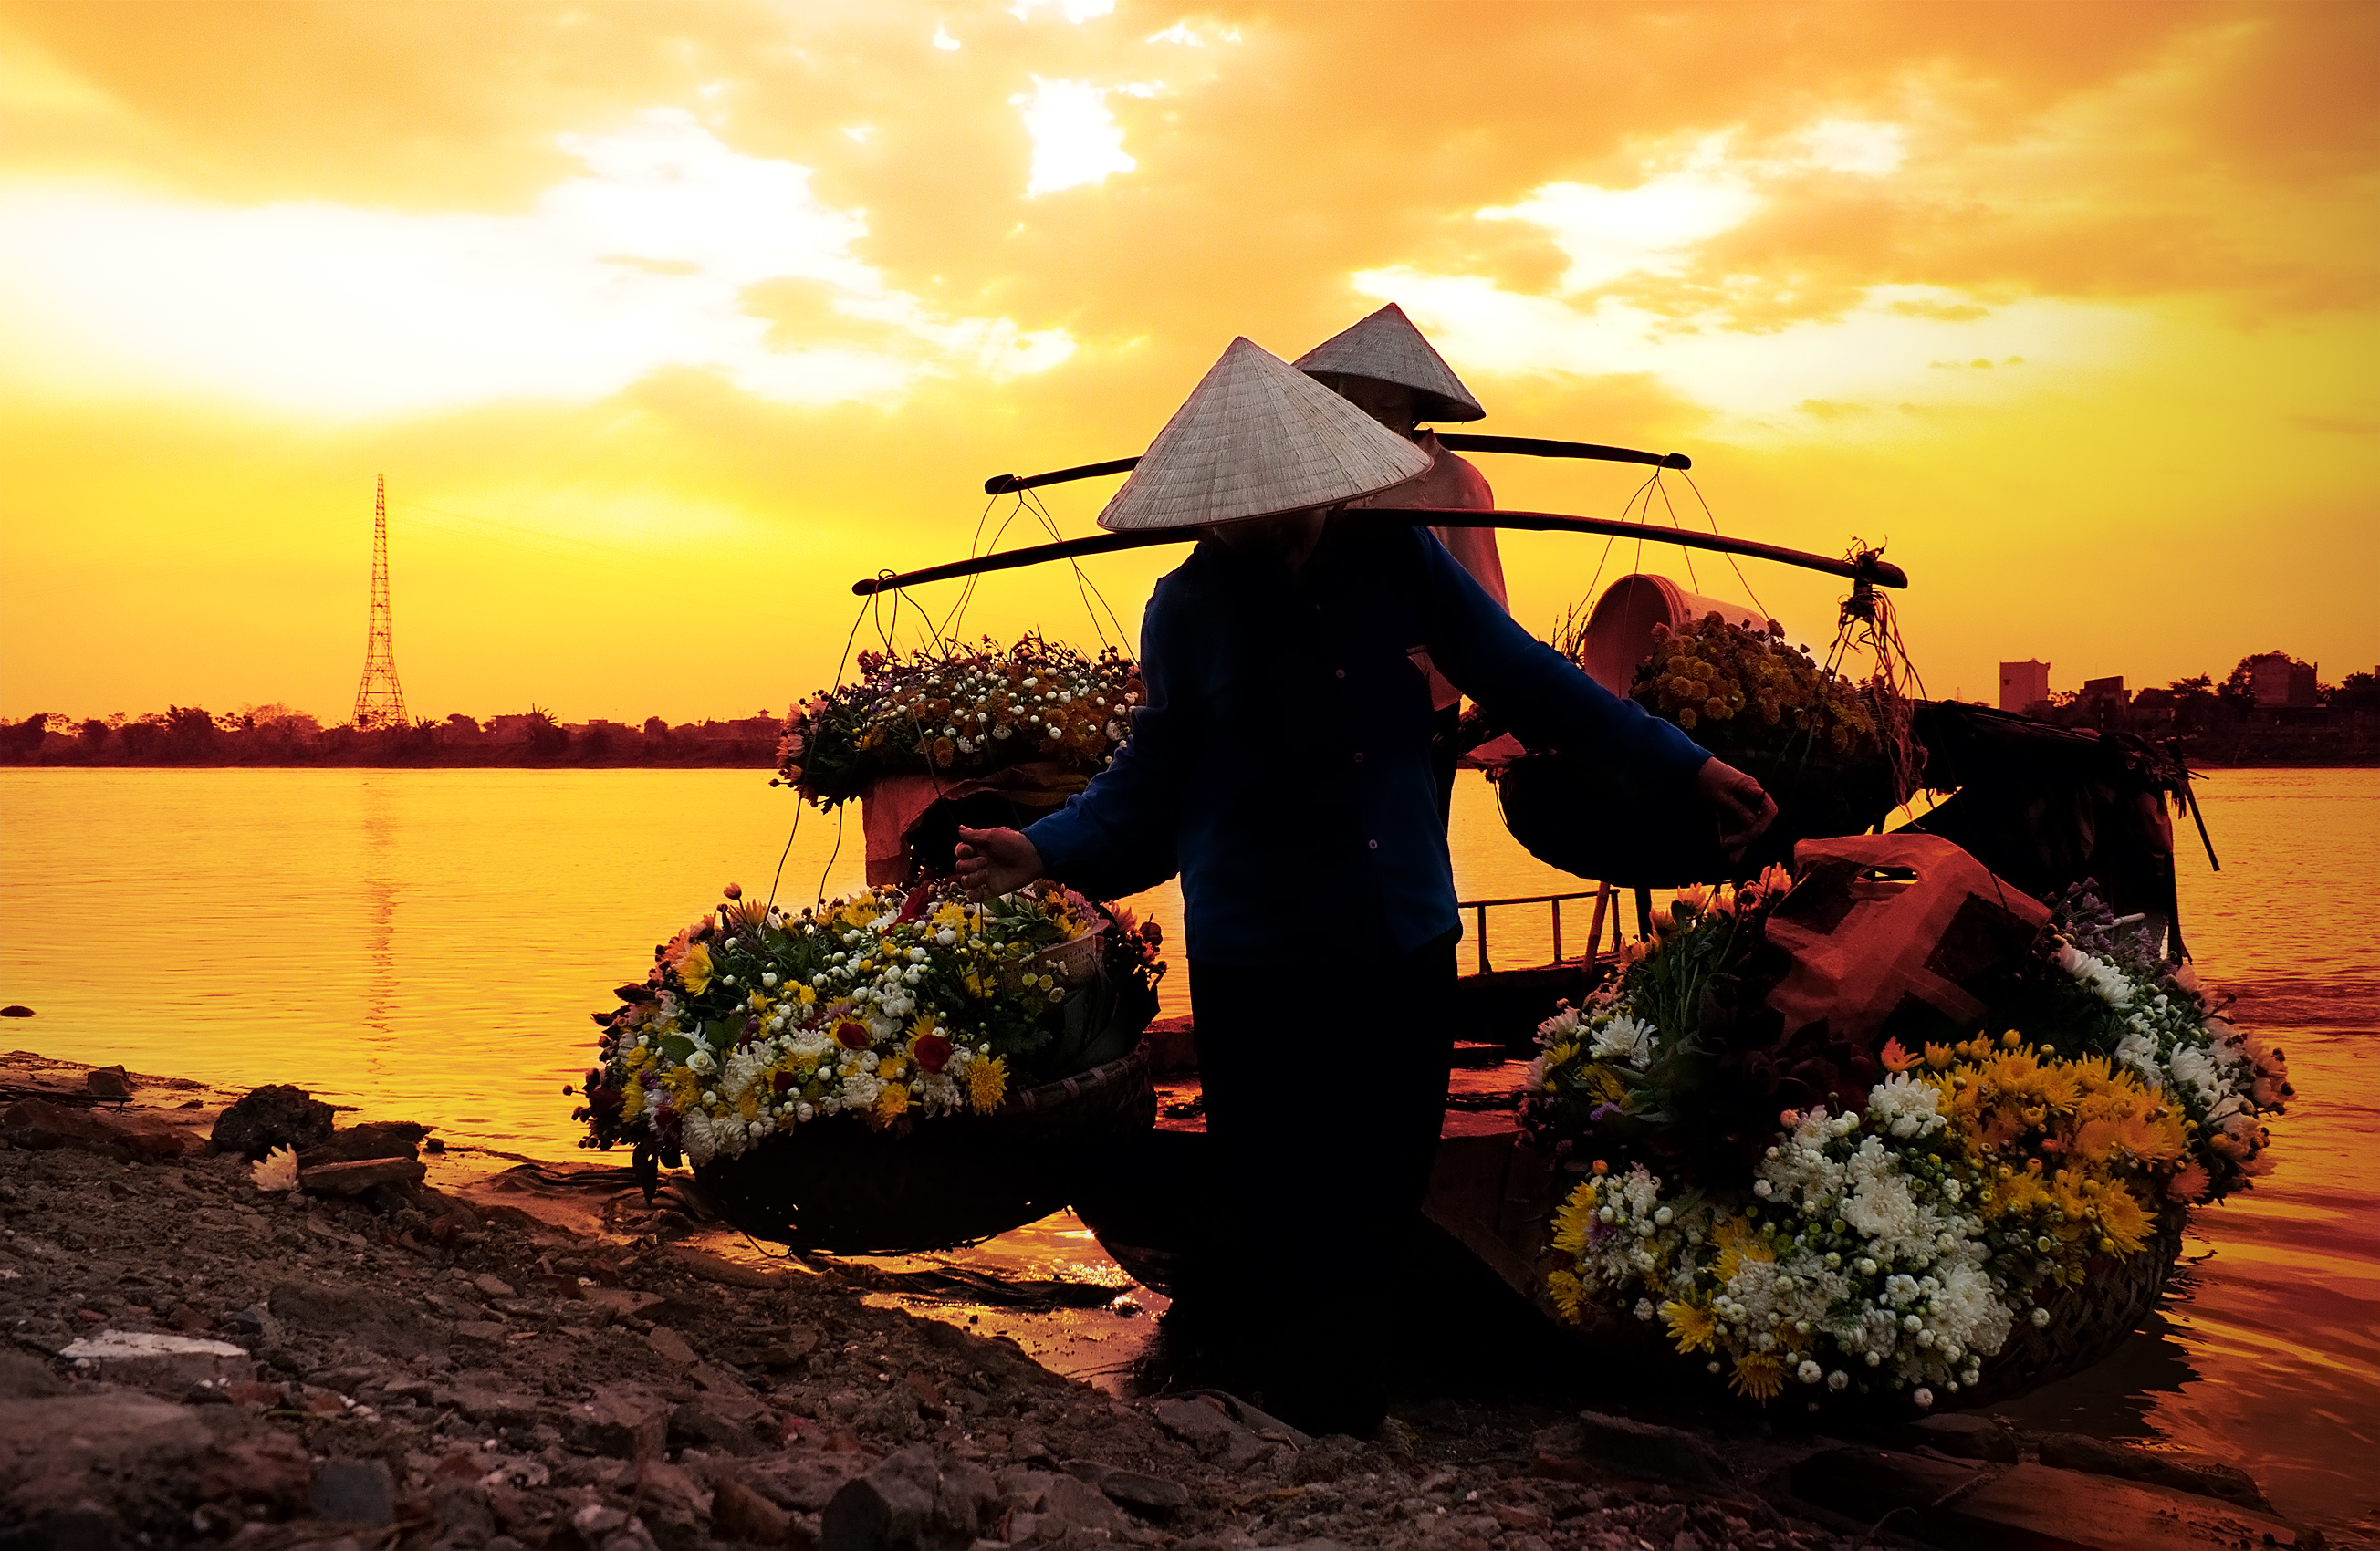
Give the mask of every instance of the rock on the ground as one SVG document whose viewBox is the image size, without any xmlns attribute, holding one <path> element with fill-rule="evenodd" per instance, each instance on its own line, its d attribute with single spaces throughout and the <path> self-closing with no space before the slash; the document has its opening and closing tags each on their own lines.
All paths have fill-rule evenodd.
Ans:
<svg viewBox="0 0 2380 1551">
<path fill-rule="evenodd" d="M 567 1408 L 561 1427 L 565 1441 L 574 1449 L 633 1460 L 660 1454 L 664 1445 L 669 1413 L 666 1401 L 640 1384 L 625 1383 L 598 1387 L 589 1398 Z"/>
<path fill-rule="evenodd" d="M 735 1542 L 777 1547 L 786 1544 L 793 1515 L 733 1475 L 723 1474 L 713 1479 L 712 1529 L 722 1537 Z"/>
<path fill-rule="evenodd" d="M 298 1178 L 301 1189 L 324 1195 L 357 1195 L 380 1186 L 401 1188 L 420 1184 L 426 1177 L 426 1167 L 415 1159 L 405 1157 L 384 1157 L 350 1161 L 327 1162 L 309 1168 L 300 1159 Z"/>
<path fill-rule="evenodd" d="M 134 1084 L 124 1067 L 120 1064 L 111 1067 L 91 1069 L 85 1073 L 86 1089 L 93 1097 L 105 1101 L 124 1102 L 132 1097 Z"/>
<path fill-rule="evenodd" d="M 354 1162 L 385 1158 L 415 1158 L 427 1128 L 414 1121 L 372 1121 L 332 1132 L 325 1139 L 298 1150 L 298 1162 L 301 1169 L 338 1162 Z"/>
<path fill-rule="evenodd" d="M 16 1102 L 0 1118 L 0 1130 L 15 1145 L 38 1150 L 62 1147 L 100 1153 L 122 1158 L 158 1161 L 178 1157 L 189 1148 L 188 1139 L 164 1121 L 140 1114 L 106 1114 L 54 1104 L 37 1097 Z"/>
<path fill-rule="evenodd" d="M 253 1379 L 254 1364 L 246 1350 L 226 1341 L 165 1333 L 103 1328 L 65 1346 L 57 1354 L 66 1361 L 94 1367 L 102 1378 L 129 1387 L 178 1395 L 194 1384 L 218 1384 Z"/>
<path fill-rule="evenodd" d="M 0 1521 L 30 1531 L 27 1545 L 105 1545 L 152 1534 L 178 1542 L 188 1531 L 192 1499 L 234 1505 L 273 1514 L 302 1506 L 310 1476 L 304 1448 L 230 1407 L 185 1407 L 133 1391 L 102 1390 L 44 1399 L 0 1401 Z"/>
<path fill-rule="evenodd" d="M 1000 1491 L 988 1472 L 965 1461 L 943 1457 L 929 1447 L 917 1446 L 895 1452 L 866 1473 L 845 1484 L 824 1507 L 821 1524 L 822 1551 L 965 1551 L 982 1533 Z"/>
<path fill-rule="evenodd" d="M 1065 1471 L 1100 1490 L 1111 1500 L 1131 1510 L 1150 1517 L 1169 1517 L 1189 1505 L 1190 1492 L 1175 1481 L 1140 1472 L 1114 1467 L 1094 1460 L 1078 1460 L 1066 1461 Z"/>
<path fill-rule="evenodd" d="M 310 1509 L 318 1518 L 375 1528 L 388 1527 L 395 1520 L 395 1491 L 391 1473 L 385 1460 L 375 1459 L 356 1460 L 326 1460 L 315 1468 L 308 1499 Z"/>
<path fill-rule="evenodd" d="M 253 1160 L 263 1158 L 273 1148 L 287 1145 L 301 1150 L 328 1139 L 333 1132 L 334 1112 L 329 1104 L 312 1098 L 307 1091 L 289 1084 L 272 1084 L 255 1089 L 225 1109 L 212 1131 L 212 1143 L 222 1152 L 237 1154 Z"/>
<path fill-rule="evenodd" d="M 1597 1470 L 1723 1490 L 1736 1484 L 1710 1445 L 1690 1432 L 1587 1411 L 1573 1424 L 1548 1430 L 1538 1437 L 1535 1473 L 1560 1479 L 1591 1479 Z"/>
<path fill-rule="evenodd" d="M 1925 1446 L 1950 1456 L 2013 1464 L 2020 1459 L 2019 1441 L 2013 1431 L 1985 1416 L 1960 1412 L 1925 1417 L 1912 1424 L 1912 1433 Z"/>
</svg>

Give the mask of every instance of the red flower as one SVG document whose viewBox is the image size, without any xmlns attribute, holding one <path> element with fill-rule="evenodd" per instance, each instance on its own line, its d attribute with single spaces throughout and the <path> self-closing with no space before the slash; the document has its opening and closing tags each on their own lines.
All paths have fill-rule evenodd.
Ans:
<svg viewBox="0 0 2380 1551">
<path fill-rule="evenodd" d="M 919 884 L 906 895 L 901 911 L 896 918 L 895 924 L 904 924 L 920 918 L 932 896 L 933 885 L 930 880 Z"/>
<path fill-rule="evenodd" d="M 872 1036 L 867 1024 L 856 1018 L 845 1018 L 836 1024 L 832 1031 L 835 1040 L 846 1048 L 856 1050 L 867 1048 L 871 1042 Z"/>
<path fill-rule="evenodd" d="M 945 1036 L 938 1033 L 930 1033 L 918 1037 L 912 1046 L 912 1053 L 920 1068 L 928 1073 L 938 1073 L 943 1071 L 953 1049 L 952 1042 Z"/>
</svg>

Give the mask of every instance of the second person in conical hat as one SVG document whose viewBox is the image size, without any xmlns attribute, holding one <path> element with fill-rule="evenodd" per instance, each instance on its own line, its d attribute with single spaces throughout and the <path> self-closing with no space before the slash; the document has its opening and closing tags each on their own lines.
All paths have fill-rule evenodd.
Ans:
<svg viewBox="0 0 2380 1551">
<path fill-rule="evenodd" d="M 1349 503 L 1353 506 L 1410 506 L 1489 511 L 1496 507 L 1493 491 L 1480 469 L 1441 444 L 1419 421 L 1463 422 L 1483 418 L 1487 411 L 1444 359 L 1395 303 L 1390 303 L 1306 353 L 1293 364 L 1369 414 L 1388 430 L 1411 442 L 1432 460 L 1420 475 L 1386 491 Z M 1441 826 L 1448 822 L 1457 762 L 1461 694 L 1435 666 L 1427 664 L 1434 717 L 1432 768 L 1438 785 Z M 1432 526 L 1431 531 L 1500 606 L 1510 610 L 1495 529 Z"/>
<path fill-rule="evenodd" d="M 1614 697 L 1512 622 L 1427 529 L 1337 512 L 1425 471 L 1427 455 L 1285 362 L 1236 339 L 1168 423 L 1099 518 L 1111 530 L 1196 530 L 1203 541 L 1155 588 L 1142 624 L 1140 667 L 1148 695 L 1115 760 L 1062 809 L 1023 830 L 962 830 L 958 871 L 979 898 L 1047 876 L 1104 898 L 1133 894 L 1181 875 L 1191 994 L 1222 1243 L 1212 1285 L 1184 1290 L 1177 1312 L 1206 1300 L 1263 1408 L 1310 1432 L 1370 1433 L 1386 1414 L 1384 1290 L 1407 1257 L 1443 1116 L 1454 1016 L 1456 893 L 1429 765 L 1431 707 L 1416 648 L 1531 745 L 1607 758 L 1641 787 L 1690 786 L 1712 800 L 1717 827 L 1740 844 L 1775 813 L 1758 786 L 1630 701 Z"/>
</svg>

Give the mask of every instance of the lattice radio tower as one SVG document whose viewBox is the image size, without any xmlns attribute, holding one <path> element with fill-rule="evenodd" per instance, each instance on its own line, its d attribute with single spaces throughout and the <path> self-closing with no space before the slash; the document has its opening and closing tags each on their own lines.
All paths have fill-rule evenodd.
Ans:
<svg viewBox="0 0 2380 1551">
<path fill-rule="evenodd" d="M 387 524 L 385 503 L 385 477 L 381 475 L 376 488 L 373 554 L 367 657 L 355 704 L 353 721 L 359 728 L 404 727 L 409 723 L 395 662 L 387 551 Z"/>
</svg>

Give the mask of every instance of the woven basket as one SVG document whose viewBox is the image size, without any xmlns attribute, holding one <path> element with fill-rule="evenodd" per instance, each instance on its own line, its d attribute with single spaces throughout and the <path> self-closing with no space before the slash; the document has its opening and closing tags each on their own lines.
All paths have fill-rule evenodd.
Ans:
<svg viewBox="0 0 2380 1551">
<path fill-rule="evenodd" d="M 953 1248 L 992 1237 L 1065 1207 L 1076 1181 L 1128 1140 L 1153 1128 L 1156 1106 L 1145 1040 L 1124 1056 L 1078 1074 L 1015 1093 L 991 1116 L 951 1115 L 880 1132 L 856 1115 L 838 1115 L 771 1135 L 738 1157 L 716 1159 L 694 1170 L 703 1195 L 727 1221 L 753 1236 L 802 1250 L 843 1254 L 908 1254 Z"/>
<path fill-rule="evenodd" d="M 1984 1362 L 1981 1383 L 1952 1397 L 1937 1392 L 1937 1408 L 1949 1404 L 1961 1409 L 2003 1401 L 2088 1367 L 2108 1356 L 2148 1316 L 2163 1295 L 2180 1254 L 2188 1209 L 2168 1205 L 2160 1216 L 2157 1233 L 2137 1254 L 2119 1261 L 2105 1255 L 2094 1256 L 2080 1285 L 2058 1290 L 2040 1303 L 2051 1316 L 2045 1326 L 2035 1327 L 2028 1316 L 2022 1316 L 2000 1352 Z"/>
<path fill-rule="evenodd" d="M 1779 813 L 1768 830 L 1739 859 L 1730 863 L 1718 845 L 1716 816 L 1690 789 L 1633 790 L 1607 762 L 1557 753 L 1534 754 L 1507 765 L 1496 778 L 1500 806 L 1509 832 L 1538 859 L 1581 877 L 1625 887 L 1662 888 L 1755 877 L 1770 863 L 1790 864 L 1794 844 L 1802 839 L 1861 833 L 1881 821 L 1893 806 L 1888 770 L 1881 758 L 1843 764 L 1811 757 L 1730 749 L 1720 756 L 1759 781 L 1778 802 Z"/>
</svg>

